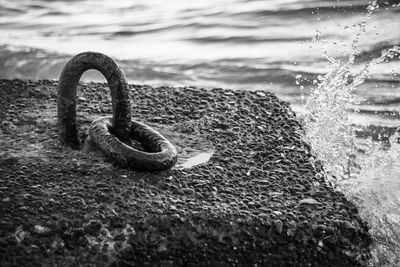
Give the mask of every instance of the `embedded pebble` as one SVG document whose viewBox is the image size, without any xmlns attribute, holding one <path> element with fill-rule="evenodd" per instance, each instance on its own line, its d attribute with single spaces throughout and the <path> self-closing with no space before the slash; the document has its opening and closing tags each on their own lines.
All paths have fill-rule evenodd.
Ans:
<svg viewBox="0 0 400 267">
<path fill-rule="evenodd" d="M 40 235 L 45 235 L 51 232 L 51 229 L 45 226 L 37 225 L 35 225 L 33 229 L 34 232 Z"/>
<path fill-rule="evenodd" d="M 157 252 L 160 253 L 166 252 L 167 250 L 166 246 L 164 245 L 166 244 L 160 244 L 158 248 L 157 247 Z"/>
<path fill-rule="evenodd" d="M 261 97 L 265 97 L 266 96 L 265 93 L 264 93 L 260 91 L 259 90 L 256 94 Z"/>
<path fill-rule="evenodd" d="M 303 199 L 299 201 L 299 205 L 316 205 L 320 204 L 317 200 L 310 198 L 306 198 L 308 199 Z"/>
<path fill-rule="evenodd" d="M 276 220 L 275 223 L 275 228 L 276 232 L 280 234 L 281 232 L 282 234 L 283 228 L 283 222 L 280 220 Z"/>
</svg>

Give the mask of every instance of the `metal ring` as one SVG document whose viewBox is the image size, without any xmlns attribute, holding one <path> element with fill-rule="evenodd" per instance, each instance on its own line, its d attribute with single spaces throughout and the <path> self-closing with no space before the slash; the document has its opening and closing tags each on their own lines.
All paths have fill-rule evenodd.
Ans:
<svg viewBox="0 0 400 267">
<path fill-rule="evenodd" d="M 110 88 L 112 101 L 113 117 L 112 123 L 115 130 L 115 135 L 123 142 L 129 142 L 129 136 L 131 117 L 131 111 L 129 91 L 128 85 L 125 77 L 121 70 L 114 60 L 104 54 L 93 52 L 85 52 L 75 56 L 67 63 L 62 72 L 59 80 L 57 101 L 58 107 L 58 121 L 60 132 L 60 139 L 61 143 L 69 146 L 75 149 L 79 149 L 80 145 L 80 141 L 78 131 L 76 117 L 76 96 L 77 86 L 82 75 L 86 70 L 95 69 L 101 72 L 107 80 Z"/>
<path fill-rule="evenodd" d="M 110 117 L 103 117 L 93 121 L 90 127 L 89 132 L 92 141 L 102 150 L 105 155 L 109 157 L 119 165 L 133 170 L 146 171 L 161 171 L 169 169 L 175 165 L 177 161 L 177 150 L 170 142 L 159 133 L 152 128 L 144 124 L 135 121 L 131 121 L 130 138 L 131 138 L 140 142 L 147 152 L 135 149 L 128 145 L 120 141 L 117 137 L 112 134 L 114 130 L 112 126 L 112 122 Z"/>
</svg>

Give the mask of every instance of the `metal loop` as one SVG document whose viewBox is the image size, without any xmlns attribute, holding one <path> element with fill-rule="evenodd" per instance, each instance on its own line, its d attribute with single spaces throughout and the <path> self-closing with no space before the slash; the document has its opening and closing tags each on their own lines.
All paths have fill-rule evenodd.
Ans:
<svg viewBox="0 0 400 267">
<path fill-rule="evenodd" d="M 100 118 L 94 121 L 90 128 L 89 133 L 94 143 L 109 157 L 122 167 L 126 167 L 134 170 L 157 171 L 165 170 L 174 166 L 177 161 L 177 152 L 175 147 L 159 133 L 150 127 L 135 121 L 131 121 L 131 111 L 129 91 L 125 76 L 114 60 L 103 54 L 92 52 L 86 52 L 74 56 L 66 65 L 61 74 L 58 87 L 58 96 L 57 100 L 58 108 L 58 122 L 60 130 L 60 142 L 75 149 L 79 149 L 80 143 L 76 118 L 76 94 L 77 86 L 82 75 L 86 70 L 93 69 L 97 69 L 104 75 L 108 82 L 110 88 L 112 101 L 113 117 Z M 137 150 L 129 146 L 131 142 L 131 138 L 139 141 L 148 152 Z"/>
<path fill-rule="evenodd" d="M 129 90 L 125 77 L 121 70 L 114 60 L 104 54 L 93 52 L 85 52 L 75 56 L 67 63 L 62 72 L 59 80 L 57 104 L 58 104 L 58 120 L 60 131 L 60 139 L 61 143 L 69 146 L 75 149 L 79 149 L 80 145 L 80 141 L 78 131 L 76 117 L 76 96 L 77 86 L 82 75 L 86 70 L 95 69 L 101 72 L 107 80 L 110 88 L 112 101 L 113 117 L 113 125 L 115 130 L 114 134 L 123 142 L 128 142 L 130 129 L 131 113 Z"/>
<path fill-rule="evenodd" d="M 131 138 L 140 142 L 148 152 L 135 149 L 128 145 L 123 143 L 110 133 L 113 129 L 110 117 L 103 117 L 92 122 L 89 131 L 91 139 L 103 152 L 106 155 L 116 162 L 119 165 L 133 170 L 146 171 L 160 171 L 169 169 L 175 165 L 177 161 L 177 150 L 170 142 L 159 133 L 152 128 L 144 124 L 135 121 L 131 121 L 130 138 Z"/>
</svg>

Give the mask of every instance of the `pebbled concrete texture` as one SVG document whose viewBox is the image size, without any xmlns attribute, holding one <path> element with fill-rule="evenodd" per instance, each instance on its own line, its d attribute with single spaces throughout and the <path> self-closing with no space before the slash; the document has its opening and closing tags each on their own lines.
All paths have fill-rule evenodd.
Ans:
<svg viewBox="0 0 400 267">
<path fill-rule="evenodd" d="M 135 172 L 115 166 L 98 152 L 77 151 L 61 146 L 58 139 L 56 95 L 57 81 L 40 81 L 0 80 L 0 147 L 0 266 L 40 265 L 45 266 L 247 266 L 364 266 L 368 260 L 371 241 L 366 223 L 361 220 L 356 207 L 342 193 L 335 190 L 326 182 L 322 167 L 302 138 L 303 130 L 290 106 L 267 91 L 252 92 L 223 89 L 179 88 L 165 87 L 154 88 L 143 85 L 129 85 L 132 109 L 132 119 L 160 127 L 154 127 L 162 134 L 167 127 L 177 133 L 197 136 L 213 145 L 214 153 L 208 162 L 191 168 L 175 168 L 159 173 Z M 89 83 L 78 87 L 78 120 L 81 126 L 80 137 L 86 139 L 91 120 L 113 113 L 107 84 Z M 180 150 L 180 138 L 172 138 L 171 142 Z"/>
</svg>

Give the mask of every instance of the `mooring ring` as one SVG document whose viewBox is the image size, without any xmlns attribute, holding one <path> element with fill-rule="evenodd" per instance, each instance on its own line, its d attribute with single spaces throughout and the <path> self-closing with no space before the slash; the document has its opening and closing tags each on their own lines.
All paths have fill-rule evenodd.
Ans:
<svg viewBox="0 0 400 267">
<path fill-rule="evenodd" d="M 128 142 L 129 138 L 129 134 L 131 117 L 131 109 L 129 92 L 129 88 L 124 75 L 122 71 L 115 61 L 109 57 L 103 54 L 95 52 L 85 52 L 77 55 L 70 59 L 63 69 L 59 79 L 57 100 L 58 108 L 58 121 L 60 132 L 60 139 L 61 143 L 69 146 L 75 149 L 79 149 L 81 141 L 79 137 L 76 106 L 77 106 L 77 86 L 82 75 L 86 70 L 95 69 L 101 72 L 106 79 L 110 88 L 113 114 L 113 125 L 115 128 L 115 134 L 122 142 Z"/>
<path fill-rule="evenodd" d="M 103 54 L 94 52 L 85 52 L 75 56 L 67 63 L 62 72 L 59 80 L 57 101 L 58 107 L 58 121 L 60 132 L 60 142 L 75 149 L 79 149 L 80 143 L 76 117 L 77 116 L 76 105 L 76 95 L 77 87 L 81 76 L 87 69 L 97 69 L 104 75 L 108 82 L 110 88 L 112 103 L 113 117 L 102 118 L 94 121 L 91 126 L 89 133 L 94 143 L 109 157 L 122 167 L 126 167 L 133 170 L 160 171 L 168 169 L 174 166 L 177 160 L 177 152 L 175 147 L 159 133 L 150 127 L 135 121 L 131 121 L 131 111 L 129 89 L 126 79 L 122 71 L 113 59 Z M 137 150 L 129 146 L 131 139 L 135 139 L 142 143 L 146 151 Z"/>
<path fill-rule="evenodd" d="M 117 137 L 113 135 L 112 120 L 110 117 L 103 117 L 93 121 L 90 127 L 89 132 L 91 139 L 102 151 L 106 155 L 119 165 L 137 171 L 163 171 L 171 168 L 177 163 L 177 150 L 169 141 L 154 129 L 144 124 L 135 121 L 131 121 L 130 134 L 131 139 L 139 141 L 146 151 L 142 151 L 134 148 L 120 141 Z"/>
</svg>

